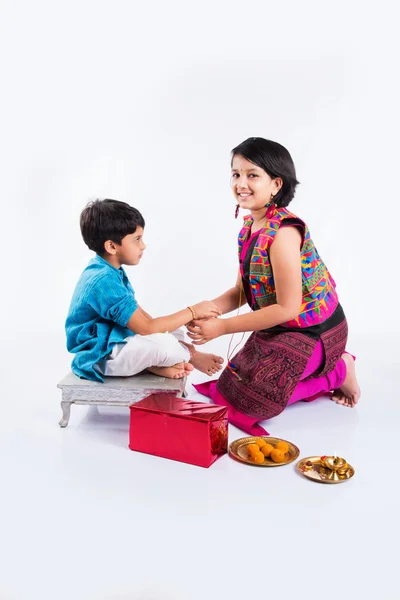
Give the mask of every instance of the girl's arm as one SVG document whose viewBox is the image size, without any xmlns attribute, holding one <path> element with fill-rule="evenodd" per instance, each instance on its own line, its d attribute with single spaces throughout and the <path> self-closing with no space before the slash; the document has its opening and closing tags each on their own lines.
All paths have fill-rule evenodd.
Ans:
<svg viewBox="0 0 400 600">
<path fill-rule="evenodd" d="M 221 308 L 223 315 L 239 308 L 240 291 L 241 283 L 241 274 L 239 268 L 237 279 L 235 285 L 220 296 L 211 301 Z M 242 290 L 241 307 L 246 303 L 246 298 Z"/>
<path fill-rule="evenodd" d="M 270 249 L 270 257 L 274 278 L 277 303 L 250 313 L 226 319 L 215 319 L 205 322 L 196 321 L 193 326 L 187 326 L 190 332 L 189 336 L 193 339 L 195 344 L 203 344 L 220 335 L 267 329 L 293 319 L 297 317 L 301 309 L 302 299 L 302 286 L 301 257 L 300 250 L 302 239 L 300 232 L 296 227 L 282 227 L 277 233 Z"/>
</svg>

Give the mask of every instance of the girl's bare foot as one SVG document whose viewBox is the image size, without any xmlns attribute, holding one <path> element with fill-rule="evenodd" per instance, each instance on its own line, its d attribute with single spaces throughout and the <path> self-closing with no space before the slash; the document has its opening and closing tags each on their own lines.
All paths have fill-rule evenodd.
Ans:
<svg viewBox="0 0 400 600">
<path fill-rule="evenodd" d="M 217 355 L 196 351 L 190 360 L 191 365 L 198 370 L 210 376 L 216 373 L 222 369 L 223 359 Z"/>
<path fill-rule="evenodd" d="M 346 378 L 341 388 L 335 390 L 333 395 L 332 400 L 339 404 L 349 407 L 353 407 L 358 403 L 361 393 L 356 376 L 355 369 L 355 362 L 351 355 L 346 353 L 341 356 L 346 365 Z"/>
<path fill-rule="evenodd" d="M 146 370 L 159 376 L 174 379 L 179 379 L 189 375 L 194 368 L 191 364 L 187 363 L 179 363 L 175 365 L 170 367 L 150 367 Z"/>
</svg>

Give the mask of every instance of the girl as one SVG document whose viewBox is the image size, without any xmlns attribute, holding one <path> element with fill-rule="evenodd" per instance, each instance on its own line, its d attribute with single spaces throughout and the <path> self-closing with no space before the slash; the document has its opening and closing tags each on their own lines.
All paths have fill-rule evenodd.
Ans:
<svg viewBox="0 0 400 600">
<path fill-rule="evenodd" d="M 214 402 L 228 407 L 230 422 L 254 436 L 267 433 L 257 422 L 277 416 L 288 405 L 300 400 L 309 401 L 334 389 L 332 398 L 339 404 L 353 408 L 359 400 L 360 391 L 355 374 L 354 357 L 345 352 L 348 331 L 346 319 L 335 288 L 335 283 L 312 241 L 307 225 L 287 208 L 294 196 L 297 183 L 295 167 L 288 151 L 281 144 L 261 138 L 249 138 L 232 150 L 232 189 L 237 202 L 236 217 L 240 207 L 249 211 L 238 237 L 239 271 L 236 285 L 212 301 L 222 309 L 224 315 L 248 302 L 253 312 L 226 319 L 194 320 L 187 328 L 194 344 L 200 345 L 222 335 L 240 332 L 253 332 L 243 348 L 229 362 L 218 380 L 195 386 L 198 391 L 212 398 Z"/>
</svg>

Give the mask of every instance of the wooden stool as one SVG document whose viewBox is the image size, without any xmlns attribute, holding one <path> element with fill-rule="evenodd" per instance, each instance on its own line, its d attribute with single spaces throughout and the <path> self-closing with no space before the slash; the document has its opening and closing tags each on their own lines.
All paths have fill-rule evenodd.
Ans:
<svg viewBox="0 0 400 600">
<path fill-rule="evenodd" d="M 177 397 L 186 397 L 185 387 L 186 383 L 186 377 L 179 379 L 169 379 L 148 373 L 127 377 L 104 377 L 104 383 L 81 379 L 71 372 L 58 383 L 57 387 L 62 390 L 62 397 L 61 404 L 63 415 L 59 423 L 60 427 L 66 427 L 69 423 L 71 404 L 87 405 L 92 406 L 96 405 L 121 406 L 128 407 L 149 395 L 153 393 L 159 393 L 164 391 L 170 393 L 176 392 Z"/>
</svg>

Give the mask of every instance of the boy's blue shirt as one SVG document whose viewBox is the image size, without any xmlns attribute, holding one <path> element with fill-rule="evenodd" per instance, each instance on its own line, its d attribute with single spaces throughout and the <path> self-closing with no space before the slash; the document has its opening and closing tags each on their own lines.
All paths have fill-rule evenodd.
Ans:
<svg viewBox="0 0 400 600">
<path fill-rule="evenodd" d="M 71 302 L 65 325 L 68 351 L 75 354 L 72 363 L 72 371 L 80 377 L 93 380 L 104 381 L 99 372 L 94 369 L 94 365 L 109 355 L 115 343 L 123 343 L 126 337 L 136 335 L 125 326 L 138 306 L 133 289 L 123 268 L 117 269 L 97 254 L 90 262 L 82 274 L 76 286 Z"/>
</svg>

